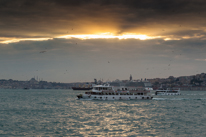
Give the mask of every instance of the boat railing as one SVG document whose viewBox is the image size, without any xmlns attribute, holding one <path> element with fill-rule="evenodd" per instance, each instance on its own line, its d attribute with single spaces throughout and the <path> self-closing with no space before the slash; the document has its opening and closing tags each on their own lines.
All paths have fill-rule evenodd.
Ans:
<svg viewBox="0 0 206 137">
<path fill-rule="evenodd" d="M 145 92 L 85 92 L 85 94 L 92 95 L 147 95 L 147 93 Z"/>
<path fill-rule="evenodd" d="M 180 91 L 180 88 L 167 88 L 167 90 L 176 91 Z"/>
</svg>

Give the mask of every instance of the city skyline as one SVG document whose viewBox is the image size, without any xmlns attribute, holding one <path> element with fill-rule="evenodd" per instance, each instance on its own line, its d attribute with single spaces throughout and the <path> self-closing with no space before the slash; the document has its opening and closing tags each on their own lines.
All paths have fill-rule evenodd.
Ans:
<svg viewBox="0 0 206 137">
<path fill-rule="evenodd" d="M 94 78 L 108 80 L 123 79 L 127 78 L 131 73 L 133 78 L 141 79 L 142 78 L 166 78 L 170 76 L 178 77 L 205 72 L 206 62 L 205 52 L 206 48 L 206 28 L 205 26 L 206 20 L 205 16 L 206 12 L 206 2 L 202 0 L 162 1 L 159 0 L 155 1 L 146 0 L 142 1 L 128 1 L 124 0 L 120 1 L 114 0 L 109 1 L 97 0 L 98 1 L 90 0 L 85 1 L 79 0 L 64 0 L 60 1 L 54 0 L 43 1 L 39 0 L 33 1 L 25 0 L 9 1 L 0 0 L 0 64 L 0 79 L 10 79 L 27 80 L 34 76 L 38 76 L 42 78 L 46 81 L 68 83 L 76 82 L 93 81 Z"/>
<path fill-rule="evenodd" d="M 146 78 L 133 78 L 132 74 L 130 74 L 130 76 L 128 78 L 120 79 L 117 78 L 112 80 L 106 79 L 108 80 L 101 79 L 103 78 L 98 79 L 94 78 L 93 80 L 83 81 L 79 80 L 81 81 L 67 82 L 51 81 L 47 81 L 42 79 L 44 78 L 39 78 L 38 76 L 34 76 L 26 80 L 12 79 L 13 78 L 5 79 L 1 79 L 0 77 L 0 80 L 5 80 L 9 81 L 7 80 L 20 81 L 29 81 L 33 80 L 41 82 L 40 81 L 50 82 L 59 83 L 69 83 L 67 84 L 76 83 L 87 83 L 89 82 L 94 83 L 95 81 L 96 79 L 96 81 L 107 82 L 122 81 L 146 81 L 150 80 L 163 79 L 170 79 L 171 77 L 174 78 L 180 78 L 184 77 L 184 78 L 188 77 L 192 77 L 190 78 L 195 77 L 201 75 L 206 75 L 206 73 L 200 73 L 198 74 L 194 74 L 183 76 L 184 75 L 180 76 L 172 76 L 172 75 L 168 77 L 164 78 L 166 77 L 156 77 L 148 79 Z"/>
</svg>

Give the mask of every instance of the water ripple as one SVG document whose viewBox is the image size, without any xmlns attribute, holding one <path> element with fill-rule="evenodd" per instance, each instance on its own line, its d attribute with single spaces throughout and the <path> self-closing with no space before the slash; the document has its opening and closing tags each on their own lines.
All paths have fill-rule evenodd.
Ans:
<svg viewBox="0 0 206 137">
<path fill-rule="evenodd" d="M 124 136 L 134 137 L 139 136 L 186 136 L 206 136 L 205 128 L 206 126 L 206 112 L 205 108 L 206 102 L 206 95 L 204 91 L 192 93 L 191 91 L 183 92 L 184 95 L 178 96 L 169 96 L 165 97 L 161 96 L 155 96 L 153 100 L 121 101 L 104 101 L 82 100 L 75 100 L 76 95 L 83 91 L 51 90 L 31 90 L 27 91 L 23 90 L 4 90 L 0 92 L 0 136 L 117 136 L 115 137 Z"/>
</svg>

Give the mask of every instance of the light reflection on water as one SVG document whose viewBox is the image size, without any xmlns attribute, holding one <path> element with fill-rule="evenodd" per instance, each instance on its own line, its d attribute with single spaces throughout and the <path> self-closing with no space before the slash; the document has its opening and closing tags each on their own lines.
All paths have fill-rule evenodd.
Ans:
<svg viewBox="0 0 206 137">
<path fill-rule="evenodd" d="M 110 101 L 76 100 L 76 95 L 84 91 L 60 90 L 0 90 L 0 135 L 9 136 L 57 136 L 134 136 L 205 136 L 206 134 L 205 130 L 206 124 L 206 112 L 205 108 L 206 104 L 206 92 L 202 91 L 194 92 L 189 91 L 184 93 L 180 96 L 155 96 L 153 100 L 121 101 Z"/>
</svg>

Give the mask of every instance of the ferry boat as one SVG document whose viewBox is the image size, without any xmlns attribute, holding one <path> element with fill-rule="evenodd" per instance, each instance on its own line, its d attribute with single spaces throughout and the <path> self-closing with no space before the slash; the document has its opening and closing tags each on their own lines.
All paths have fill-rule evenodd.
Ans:
<svg viewBox="0 0 206 137">
<path fill-rule="evenodd" d="M 157 89 L 155 93 L 155 95 L 181 95 L 180 91 L 179 87 L 178 89 L 168 88 L 163 89 L 165 88 L 159 88 L 161 89 Z"/>
<path fill-rule="evenodd" d="M 92 90 L 90 92 L 86 92 L 83 94 L 81 94 L 77 95 L 77 99 L 81 100 L 82 99 L 100 100 L 131 100 L 148 99 L 152 99 L 153 97 L 149 95 L 150 91 L 145 89 L 136 89 L 129 87 L 123 87 L 125 86 L 120 87 L 116 88 L 118 87 L 110 86 L 109 84 L 105 84 L 103 85 L 98 85 L 94 86 Z"/>
</svg>

